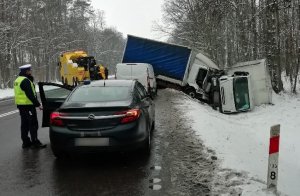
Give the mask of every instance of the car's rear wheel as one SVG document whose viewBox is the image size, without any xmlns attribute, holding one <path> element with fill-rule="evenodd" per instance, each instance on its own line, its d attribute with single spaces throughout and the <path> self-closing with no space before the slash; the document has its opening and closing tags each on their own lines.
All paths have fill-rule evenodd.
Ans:
<svg viewBox="0 0 300 196">
<path fill-rule="evenodd" d="M 150 155 L 151 153 L 151 135 L 149 131 L 147 131 L 147 137 L 145 141 L 144 142 L 143 148 L 142 149 L 142 153 L 145 155 Z"/>
<path fill-rule="evenodd" d="M 57 159 L 61 159 L 66 158 L 66 154 L 60 149 L 59 149 L 53 145 L 51 145 L 51 148 L 54 155 Z"/>
</svg>

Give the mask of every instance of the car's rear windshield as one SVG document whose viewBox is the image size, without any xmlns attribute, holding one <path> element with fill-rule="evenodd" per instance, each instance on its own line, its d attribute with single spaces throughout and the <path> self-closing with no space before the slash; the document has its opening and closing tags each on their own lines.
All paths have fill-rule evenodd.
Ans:
<svg viewBox="0 0 300 196">
<path fill-rule="evenodd" d="M 129 91 L 130 93 L 129 87 L 111 87 L 105 86 L 107 87 L 92 86 L 88 86 L 90 87 L 85 87 L 77 88 L 71 95 L 68 99 L 68 102 L 101 102 L 114 101 L 118 101 L 127 100 L 129 97 Z"/>
</svg>

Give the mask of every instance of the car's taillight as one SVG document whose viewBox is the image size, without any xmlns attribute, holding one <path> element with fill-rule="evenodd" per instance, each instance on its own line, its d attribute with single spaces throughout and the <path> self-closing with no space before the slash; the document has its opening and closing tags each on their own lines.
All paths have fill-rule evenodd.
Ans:
<svg viewBox="0 0 300 196">
<path fill-rule="evenodd" d="M 122 117 L 121 122 L 122 123 L 127 123 L 132 122 L 138 119 L 140 115 L 141 112 L 140 109 L 133 109 L 129 110 L 116 113 L 117 114 L 119 115 L 124 114 L 124 117 Z"/>
<path fill-rule="evenodd" d="M 57 126 L 64 126 L 63 120 L 60 118 L 60 113 L 58 112 L 52 112 L 50 115 L 50 125 Z"/>
</svg>

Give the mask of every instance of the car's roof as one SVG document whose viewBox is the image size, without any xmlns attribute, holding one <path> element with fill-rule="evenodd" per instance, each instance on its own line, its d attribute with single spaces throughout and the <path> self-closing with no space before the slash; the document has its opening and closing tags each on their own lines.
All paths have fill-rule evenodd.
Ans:
<svg viewBox="0 0 300 196">
<path fill-rule="evenodd" d="M 134 80 L 98 80 L 96 81 L 92 81 L 90 84 L 86 85 L 82 85 L 85 86 L 99 86 L 99 87 L 103 86 L 120 87 L 128 87 L 133 86 L 136 81 Z"/>
</svg>

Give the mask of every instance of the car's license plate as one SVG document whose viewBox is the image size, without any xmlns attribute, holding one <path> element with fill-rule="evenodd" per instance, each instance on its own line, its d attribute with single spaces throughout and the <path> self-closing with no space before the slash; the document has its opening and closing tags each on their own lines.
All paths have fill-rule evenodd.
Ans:
<svg viewBox="0 0 300 196">
<path fill-rule="evenodd" d="M 76 138 L 75 141 L 75 146 L 108 146 L 109 144 L 109 138 Z"/>
</svg>

